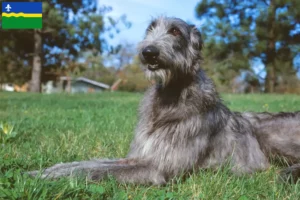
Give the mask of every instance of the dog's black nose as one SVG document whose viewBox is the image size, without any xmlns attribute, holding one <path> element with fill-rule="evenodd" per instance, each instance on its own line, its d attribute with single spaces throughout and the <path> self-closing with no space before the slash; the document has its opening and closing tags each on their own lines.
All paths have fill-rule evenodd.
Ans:
<svg viewBox="0 0 300 200">
<path fill-rule="evenodd" d="M 158 56 L 159 56 L 159 50 L 154 46 L 147 46 L 147 47 L 143 49 L 142 54 L 146 61 L 150 63 L 151 64 L 155 64 L 156 61 Z"/>
</svg>

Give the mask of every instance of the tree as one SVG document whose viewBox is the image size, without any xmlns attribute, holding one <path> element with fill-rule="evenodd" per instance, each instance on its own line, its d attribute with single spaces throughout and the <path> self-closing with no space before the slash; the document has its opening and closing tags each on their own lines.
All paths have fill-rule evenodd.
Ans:
<svg viewBox="0 0 300 200">
<path fill-rule="evenodd" d="M 101 37 L 104 32 L 108 30 L 104 25 L 104 15 L 112 9 L 106 6 L 98 7 L 96 0 L 77 0 L 71 1 L 57 0 L 43 1 L 43 30 L 20 30 L 16 31 L 6 30 L 1 30 L 0 35 L 1 40 L 13 41 L 13 44 L 8 46 L 8 52 L 14 52 L 16 56 L 20 58 L 20 64 L 24 66 L 27 63 L 32 63 L 31 84 L 30 90 L 33 92 L 40 92 L 41 74 L 45 69 L 50 68 L 57 69 L 64 68 L 68 69 L 68 65 L 79 66 L 81 65 L 73 65 L 78 59 L 80 52 L 91 51 L 96 55 L 102 53 L 103 49 L 108 46 L 103 38 Z M 113 30 L 113 29 L 119 21 L 126 21 L 126 19 L 123 15 L 121 18 L 116 20 L 109 18 L 110 25 L 109 30 Z M 2 46 L 2 48 L 7 48 L 7 46 Z M 3 49 L 1 52 L 6 53 Z"/>
<path fill-rule="evenodd" d="M 197 6 L 196 11 L 199 19 L 205 19 L 204 30 L 206 42 L 207 53 L 211 59 L 220 64 L 216 70 L 225 74 L 229 71 L 233 70 L 238 72 L 242 70 L 246 70 L 251 68 L 250 62 L 258 58 L 262 61 L 265 67 L 266 76 L 265 81 L 265 92 L 274 92 L 278 77 L 285 73 L 295 76 L 296 71 L 293 65 L 293 59 L 299 54 L 300 34 L 298 28 L 300 20 L 300 2 L 291 0 L 265 0 L 243 1 L 215 0 L 203 0 Z"/>
<path fill-rule="evenodd" d="M 41 90 L 41 85 L 40 87 L 41 80 L 42 64 L 42 60 L 41 56 L 42 52 L 42 36 L 40 31 L 36 30 L 33 31 L 34 37 L 34 41 L 33 60 L 33 64 L 31 76 L 30 91 L 33 92 L 40 92 Z"/>
</svg>

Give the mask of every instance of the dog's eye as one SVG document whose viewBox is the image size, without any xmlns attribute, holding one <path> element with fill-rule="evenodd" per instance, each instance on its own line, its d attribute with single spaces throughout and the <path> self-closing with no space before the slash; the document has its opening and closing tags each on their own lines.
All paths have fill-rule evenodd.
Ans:
<svg viewBox="0 0 300 200">
<path fill-rule="evenodd" d="M 171 28 L 168 32 L 168 33 L 173 35 L 176 36 L 181 35 L 181 33 L 179 29 L 174 27 L 175 28 Z"/>
</svg>

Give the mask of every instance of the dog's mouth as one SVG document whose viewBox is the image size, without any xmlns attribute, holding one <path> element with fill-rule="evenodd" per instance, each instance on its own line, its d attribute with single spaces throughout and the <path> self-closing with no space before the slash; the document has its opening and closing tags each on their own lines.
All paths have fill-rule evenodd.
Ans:
<svg viewBox="0 0 300 200">
<path fill-rule="evenodd" d="M 149 64 L 147 65 L 148 69 L 148 70 L 153 71 L 160 69 L 159 64 Z"/>
</svg>

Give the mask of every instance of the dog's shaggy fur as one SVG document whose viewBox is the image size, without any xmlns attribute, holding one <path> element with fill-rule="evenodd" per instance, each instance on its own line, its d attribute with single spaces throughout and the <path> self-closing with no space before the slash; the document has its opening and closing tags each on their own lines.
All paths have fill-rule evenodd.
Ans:
<svg viewBox="0 0 300 200">
<path fill-rule="evenodd" d="M 268 168 L 270 158 L 278 155 L 284 157 L 292 163 L 300 160 L 300 112 L 272 114 L 268 113 L 239 113 L 230 111 L 221 101 L 213 83 L 201 69 L 201 55 L 202 41 L 200 32 L 193 26 L 177 18 L 160 17 L 154 20 L 147 29 L 145 38 L 139 45 L 139 56 L 148 78 L 157 82 L 146 93 L 140 107 L 139 120 L 129 154 L 126 159 L 108 160 L 96 160 L 58 164 L 43 171 L 41 176 L 53 178 L 81 173 L 94 180 L 99 180 L 110 174 L 120 181 L 137 183 L 164 184 L 172 177 L 201 168 L 217 168 L 228 162 L 232 172 L 237 174 L 250 173 Z M 296 165 L 284 171 L 293 175 L 299 173 L 300 166 Z M 36 175 L 39 171 L 34 171 L 29 174 Z"/>
</svg>

